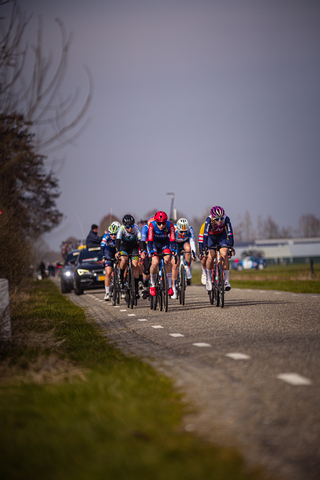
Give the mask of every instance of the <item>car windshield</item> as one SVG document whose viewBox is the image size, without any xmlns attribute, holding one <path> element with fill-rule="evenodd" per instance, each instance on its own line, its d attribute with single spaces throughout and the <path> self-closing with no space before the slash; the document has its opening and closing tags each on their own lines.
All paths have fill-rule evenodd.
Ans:
<svg viewBox="0 0 320 480">
<path fill-rule="evenodd" d="M 64 265 L 70 265 L 75 262 L 76 256 L 79 254 L 77 253 L 69 253 L 67 256 L 66 260 L 65 261 Z"/>
<path fill-rule="evenodd" d="M 88 250 L 83 249 L 81 252 L 79 259 L 79 263 L 101 263 L 102 259 L 102 256 L 99 250 L 88 251 Z"/>
</svg>

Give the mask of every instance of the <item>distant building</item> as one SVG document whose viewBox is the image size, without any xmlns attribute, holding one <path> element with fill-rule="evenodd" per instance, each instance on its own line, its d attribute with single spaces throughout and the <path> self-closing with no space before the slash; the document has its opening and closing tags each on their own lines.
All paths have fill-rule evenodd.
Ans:
<svg viewBox="0 0 320 480">
<path fill-rule="evenodd" d="M 315 237 L 313 238 L 303 238 L 275 239 L 257 240 L 253 242 L 239 243 L 235 245 L 236 255 L 232 260 L 237 259 L 241 259 L 243 253 L 247 250 L 261 252 L 267 263 L 308 263 L 311 259 L 315 262 L 320 262 L 320 237 Z"/>
</svg>

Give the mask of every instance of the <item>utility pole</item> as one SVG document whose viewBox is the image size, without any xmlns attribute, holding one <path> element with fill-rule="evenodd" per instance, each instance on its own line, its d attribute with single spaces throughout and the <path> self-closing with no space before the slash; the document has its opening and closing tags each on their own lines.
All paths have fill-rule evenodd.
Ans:
<svg viewBox="0 0 320 480">
<path fill-rule="evenodd" d="M 172 199 L 171 197 L 171 201 L 170 214 L 169 220 L 172 221 L 174 220 L 173 215 L 174 210 L 173 207 L 174 203 L 175 193 L 171 192 L 168 192 L 167 195 L 171 195 Z"/>
</svg>

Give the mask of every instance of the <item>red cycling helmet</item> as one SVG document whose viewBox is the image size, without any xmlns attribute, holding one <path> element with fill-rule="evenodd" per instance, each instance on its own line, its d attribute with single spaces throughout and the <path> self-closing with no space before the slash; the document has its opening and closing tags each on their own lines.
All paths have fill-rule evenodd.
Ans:
<svg viewBox="0 0 320 480">
<path fill-rule="evenodd" d="M 158 211 L 154 216 L 154 220 L 158 223 L 164 222 L 167 221 L 168 218 L 166 213 L 162 211 Z"/>
</svg>

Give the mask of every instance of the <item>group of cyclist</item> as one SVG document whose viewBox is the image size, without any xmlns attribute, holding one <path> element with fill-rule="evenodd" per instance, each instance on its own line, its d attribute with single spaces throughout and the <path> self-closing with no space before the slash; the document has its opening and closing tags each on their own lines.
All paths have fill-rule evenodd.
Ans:
<svg viewBox="0 0 320 480">
<path fill-rule="evenodd" d="M 132 259 L 132 263 L 136 298 L 140 298 L 139 289 L 139 281 L 143 284 L 142 298 L 156 295 L 156 278 L 161 256 L 166 266 L 168 289 L 168 295 L 173 299 L 177 299 L 176 281 L 178 277 L 180 252 L 183 248 L 185 253 L 186 273 L 187 279 L 191 279 L 191 261 L 197 259 L 194 229 L 189 224 L 188 219 L 180 218 L 175 225 L 168 218 L 167 214 L 161 210 L 154 214 L 140 230 L 132 215 L 126 214 L 122 220 L 122 225 L 118 222 L 112 222 L 107 231 L 102 237 L 100 249 L 105 266 L 105 301 L 110 300 L 110 290 L 114 257 L 119 263 L 121 288 L 124 292 L 125 276 L 129 255 Z M 232 289 L 229 282 L 229 256 L 235 255 L 232 226 L 229 218 L 222 207 L 216 206 L 210 210 L 209 215 L 201 227 L 199 234 L 198 243 L 202 272 L 201 280 L 208 291 L 212 291 L 212 270 L 217 246 L 220 246 L 220 254 L 225 277 L 225 291 Z"/>
</svg>

